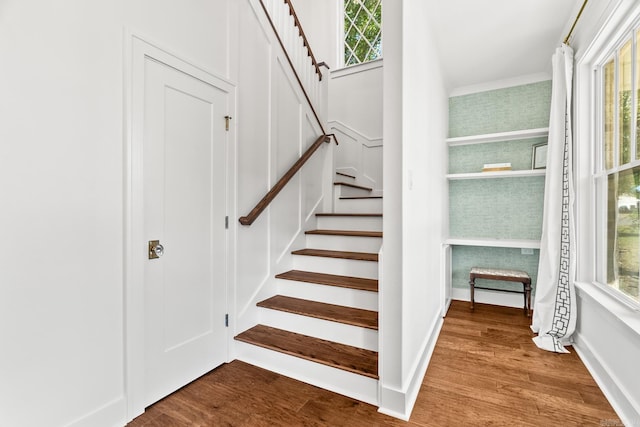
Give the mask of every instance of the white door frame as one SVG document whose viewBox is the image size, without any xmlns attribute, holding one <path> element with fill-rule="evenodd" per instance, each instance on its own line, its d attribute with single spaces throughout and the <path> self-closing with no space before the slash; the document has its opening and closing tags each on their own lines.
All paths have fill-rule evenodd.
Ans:
<svg viewBox="0 0 640 427">
<path fill-rule="evenodd" d="M 124 127 L 124 248 L 124 303 L 123 322 L 124 336 L 123 351 L 125 376 L 124 381 L 128 421 L 143 413 L 145 408 L 144 391 L 144 267 L 139 257 L 134 256 L 138 243 L 144 241 L 143 182 L 143 161 L 144 71 L 145 58 L 149 57 L 222 89 L 229 94 L 229 116 L 236 117 L 236 85 L 187 61 L 128 31 L 125 35 L 124 82 L 124 106 L 125 110 Z M 227 254 L 226 277 L 227 312 L 232 315 L 230 311 L 235 305 L 235 246 L 237 225 L 236 198 L 236 142 L 235 120 L 232 119 L 228 134 L 226 203 L 229 226 L 226 236 L 226 248 Z M 227 338 L 230 350 L 233 340 L 233 329 L 229 328 Z M 231 360 L 229 350 L 226 359 Z"/>
</svg>

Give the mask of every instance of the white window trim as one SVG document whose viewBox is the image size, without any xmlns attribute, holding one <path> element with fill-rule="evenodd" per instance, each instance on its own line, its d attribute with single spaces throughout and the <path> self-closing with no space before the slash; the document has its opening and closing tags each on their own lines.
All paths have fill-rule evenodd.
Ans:
<svg viewBox="0 0 640 427">
<path fill-rule="evenodd" d="M 382 33 L 383 30 L 381 21 L 380 25 L 382 37 L 382 51 L 383 53 L 380 57 L 370 61 L 366 61 L 358 64 L 345 65 L 345 33 L 344 22 L 345 16 L 344 4 L 345 0 L 338 0 L 338 6 L 337 13 L 338 11 L 337 22 L 339 23 L 338 27 L 338 37 L 337 41 L 338 45 L 336 50 L 338 54 L 337 65 L 336 69 L 344 69 L 352 67 L 355 67 L 372 62 L 382 60 L 384 56 L 384 36 Z M 382 1 L 382 7 L 384 7 L 384 1 Z"/>
<path fill-rule="evenodd" d="M 340 69 L 345 68 L 345 58 L 344 60 L 345 52 L 345 35 L 344 20 L 345 16 L 344 6 L 345 8 L 344 1 L 346 0 L 338 0 L 338 13 L 337 22 L 339 23 L 338 28 L 338 37 L 337 42 L 338 44 L 337 49 L 338 55 L 337 68 Z"/>
<path fill-rule="evenodd" d="M 606 196 L 606 176 L 614 170 L 605 170 L 601 144 L 603 132 L 600 120 L 602 97 L 599 68 L 620 48 L 627 39 L 629 32 L 640 23 L 640 5 L 621 0 L 587 48 L 583 49 L 576 58 L 575 99 L 574 106 L 576 126 L 574 140 L 578 143 L 576 149 L 576 159 L 578 163 L 577 220 L 577 230 L 581 238 L 579 242 L 581 247 L 578 253 L 578 266 L 576 282 L 580 289 L 587 290 L 591 287 L 601 290 L 589 293 L 607 308 L 618 307 L 613 313 L 630 311 L 637 316 L 640 311 L 640 303 L 621 292 L 597 280 L 597 263 L 606 263 L 606 257 L 598 257 L 606 253 L 606 248 L 598 247 L 599 242 L 606 242 L 606 228 L 602 227 L 602 214 L 606 219 L 606 206 L 604 202 L 598 203 Z M 622 167 L 616 165 L 614 169 L 623 170 L 640 165 L 640 160 L 636 160 Z M 638 327 L 637 322 L 633 321 L 633 330 Z M 618 133 L 613 136 L 617 144 Z M 616 163 L 619 155 L 616 150 Z M 616 114 L 619 106 L 616 102 Z M 598 189 L 598 178 L 601 185 Z"/>
<path fill-rule="evenodd" d="M 613 114 L 617 122 L 620 118 L 620 102 L 619 95 L 620 71 L 619 57 L 621 48 L 631 40 L 631 56 L 632 92 L 635 93 L 636 87 L 636 51 L 634 42 L 636 38 L 636 32 L 640 23 L 640 17 L 637 17 L 625 27 L 625 31 L 602 51 L 604 55 L 601 60 L 594 65 L 596 80 L 595 100 L 596 104 L 596 119 L 594 123 L 596 129 L 594 133 L 597 137 L 595 141 L 596 168 L 594 172 L 594 182 L 601 181 L 601 187 L 592 189 L 599 194 L 601 201 L 606 196 L 608 177 L 613 174 L 620 173 L 640 166 L 640 159 L 636 159 L 636 117 L 637 99 L 632 108 L 632 130 L 629 155 L 631 159 L 628 163 L 620 165 L 620 124 L 614 128 L 614 164 L 612 168 L 606 169 L 602 147 L 604 135 L 603 116 L 604 77 L 602 71 L 605 64 L 613 59 L 615 67 L 614 81 L 615 93 Z M 596 239 L 597 251 L 602 254 L 606 254 L 606 230 L 605 226 L 608 214 L 606 202 L 596 202 L 596 209 L 599 215 L 596 221 L 596 229 L 600 239 Z M 597 271 L 594 283 L 603 288 L 607 293 L 632 309 L 640 311 L 640 303 L 624 293 L 598 280 Z M 606 269 L 606 259 L 600 259 L 600 269 Z"/>
</svg>

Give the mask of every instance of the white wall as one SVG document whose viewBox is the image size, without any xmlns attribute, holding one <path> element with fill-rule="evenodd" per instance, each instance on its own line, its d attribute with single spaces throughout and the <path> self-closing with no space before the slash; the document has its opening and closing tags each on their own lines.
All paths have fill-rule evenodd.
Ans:
<svg viewBox="0 0 640 427">
<path fill-rule="evenodd" d="M 102 2 L 75 0 L 55 3 L 35 0 L 3 0 L 0 5 L 0 185 L 1 207 L 0 258 L 0 426 L 121 425 L 126 421 L 123 345 L 123 116 L 123 51 L 125 27 L 141 34 L 214 73 L 229 78 L 230 68 L 227 29 L 227 0 L 194 1 L 187 7 L 176 2 L 147 0 Z"/>
<path fill-rule="evenodd" d="M 404 58 L 403 77 L 404 84 L 403 117 L 403 149 L 404 153 L 403 204 L 404 216 L 403 220 L 404 248 L 403 264 L 405 291 L 403 298 L 405 307 L 404 314 L 405 359 L 404 376 L 410 378 L 418 358 L 422 355 L 427 338 L 433 333 L 433 328 L 439 319 L 443 302 L 440 297 L 441 287 L 441 245 L 448 231 L 447 182 L 444 177 L 447 169 L 447 147 L 444 142 L 447 136 L 448 122 L 448 97 L 433 37 L 426 22 L 432 19 L 426 12 L 426 6 L 419 0 L 405 1 L 403 31 L 411 37 L 405 37 L 403 50 L 411 55 Z"/>
<path fill-rule="evenodd" d="M 576 164 L 577 226 L 577 275 L 576 279 L 578 320 L 574 337 L 574 346 L 625 425 L 636 425 L 640 419 L 640 384 L 638 373 L 638 361 L 640 357 L 640 319 L 637 311 L 622 303 L 593 283 L 596 278 L 594 270 L 595 233 L 594 202 L 591 173 L 593 169 L 592 155 L 595 151 L 596 138 L 593 127 L 593 107 L 596 101 L 593 92 L 593 68 L 598 55 L 608 40 L 617 40 L 616 32 L 624 30 L 626 21 L 640 10 L 636 0 L 610 0 L 598 2 L 589 2 L 577 26 L 571 44 L 575 51 L 576 63 L 574 82 L 574 144 Z"/>
<path fill-rule="evenodd" d="M 383 99 L 383 59 L 332 71 L 329 87 L 329 121 L 337 120 L 373 139 L 382 137 L 383 131 L 382 111 Z"/>
<path fill-rule="evenodd" d="M 313 51 L 314 55 L 319 62 L 325 62 L 332 69 L 336 69 L 340 63 L 338 56 L 338 50 L 339 42 L 338 38 L 339 32 L 339 28 L 342 24 L 340 12 L 338 7 L 341 2 L 336 0 L 291 0 Z"/>
<path fill-rule="evenodd" d="M 385 186 L 384 209 L 384 258 L 382 288 L 382 330 L 383 350 L 381 372 L 381 411 L 406 417 L 410 414 L 442 322 L 441 316 L 444 300 L 442 292 L 441 245 L 447 229 L 447 187 L 444 177 L 447 164 L 446 143 L 448 100 L 437 52 L 429 28 L 425 4 L 418 0 L 406 0 L 401 3 L 385 3 L 383 22 L 385 39 L 384 94 L 384 169 Z"/>
<path fill-rule="evenodd" d="M 237 205 L 238 215 L 246 215 L 298 158 L 322 133 L 297 84 L 257 1 L 240 1 L 238 13 L 239 24 L 237 33 L 239 58 L 238 77 Z M 275 293 L 275 275 L 291 268 L 290 250 L 301 248 L 305 231 L 316 218 L 311 213 L 321 210 L 324 199 L 322 179 L 328 179 L 325 161 L 331 149 L 330 144 L 323 144 L 301 171 L 293 178 L 272 203 L 251 226 L 240 226 L 235 218 L 233 222 L 237 230 L 237 271 L 235 295 L 235 313 L 232 317 L 232 327 L 236 334 L 258 323 L 257 302 Z"/>
<path fill-rule="evenodd" d="M 382 155 L 382 91 L 383 83 L 382 60 L 375 61 L 345 68 L 336 68 L 343 63 L 339 57 L 341 53 L 341 27 L 344 23 L 341 8 L 342 2 L 333 0 L 292 0 L 293 4 L 312 48 L 319 61 L 324 61 L 330 66 L 331 70 L 322 69 L 324 77 L 329 79 L 328 112 L 329 132 L 337 134 L 341 144 L 336 151 L 336 169 L 355 174 L 358 183 L 373 188 L 377 194 L 383 192 Z"/>
<path fill-rule="evenodd" d="M 330 132 L 337 134 L 341 145 L 336 150 L 335 166 L 337 170 L 349 173 L 355 176 L 358 183 L 372 188 L 380 194 L 383 190 L 383 175 L 382 171 L 383 155 L 383 59 L 332 71 L 329 83 L 329 112 L 328 112 Z"/>
</svg>

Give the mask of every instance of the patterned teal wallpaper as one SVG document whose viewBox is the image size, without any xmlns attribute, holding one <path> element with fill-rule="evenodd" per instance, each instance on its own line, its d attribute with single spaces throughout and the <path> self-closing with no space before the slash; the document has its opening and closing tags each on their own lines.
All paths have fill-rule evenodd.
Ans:
<svg viewBox="0 0 640 427">
<path fill-rule="evenodd" d="M 531 169 L 532 163 L 532 149 L 533 145 L 546 142 L 547 138 L 539 138 L 469 145 L 449 147 L 449 173 L 481 172 L 483 165 L 487 163 L 496 163 L 511 162 L 513 170 L 526 170 Z"/>
<path fill-rule="evenodd" d="M 551 88 L 551 80 L 524 85 L 453 97 L 449 98 L 449 137 L 455 137 L 529 129 L 548 127 L 550 110 Z"/>
<path fill-rule="evenodd" d="M 544 187 L 544 176 L 530 177 L 463 180 L 449 180 L 450 236 L 457 238 L 539 239 L 541 234 Z M 548 127 L 551 92 L 551 80 L 524 85 L 449 98 L 449 137 L 456 137 Z M 546 141 L 546 137 L 531 139 L 449 147 L 449 173 L 480 172 L 484 163 L 510 162 L 514 170 L 531 169 L 532 145 Z M 528 272 L 535 288 L 538 267 L 539 251 L 535 250 L 533 255 L 523 255 L 520 249 L 507 248 L 455 246 L 452 250 L 452 286 L 459 288 L 468 288 L 469 269 L 474 266 L 520 269 Z M 491 286 L 500 286 L 500 282 L 491 281 Z M 502 283 L 510 289 L 515 285 Z M 481 286 L 489 283 L 478 282 Z"/>
<path fill-rule="evenodd" d="M 493 238 L 516 239 L 539 239 L 541 235 L 542 219 L 541 211 L 543 206 L 544 184 L 544 176 L 535 177 L 503 178 L 450 181 L 449 185 L 450 197 L 450 236 L 458 238 Z"/>
<path fill-rule="evenodd" d="M 534 255 L 522 255 L 520 249 L 508 248 L 495 248 L 460 246 L 454 246 L 452 252 L 452 286 L 459 288 L 469 288 L 469 272 L 472 267 L 488 267 L 514 269 L 526 271 L 530 276 L 534 285 L 537 280 L 537 275 L 539 254 L 539 250 L 534 250 Z M 507 282 L 493 281 L 488 281 L 481 279 L 476 279 L 476 285 L 521 290 L 521 285 Z M 535 285 L 533 288 L 535 294 Z"/>
</svg>

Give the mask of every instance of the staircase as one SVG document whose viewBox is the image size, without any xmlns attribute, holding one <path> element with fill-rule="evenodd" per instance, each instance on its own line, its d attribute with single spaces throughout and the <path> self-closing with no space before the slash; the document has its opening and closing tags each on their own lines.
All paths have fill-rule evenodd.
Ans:
<svg viewBox="0 0 640 427">
<path fill-rule="evenodd" d="M 275 275 L 278 293 L 258 303 L 260 323 L 236 336 L 238 351 L 243 360 L 300 380 L 370 403 L 377 404 L 378 374 L 378 254 L 382 241 L 382 196 L 371 196 L 372 190 L 356 184 L 354 176 L 336 174 L 334 193 L 334 209 L 337 213 L 316 213 L 317 229 L 306 231 L 306 247 L 293 251 L 293 269 Z"/>
</svg>

